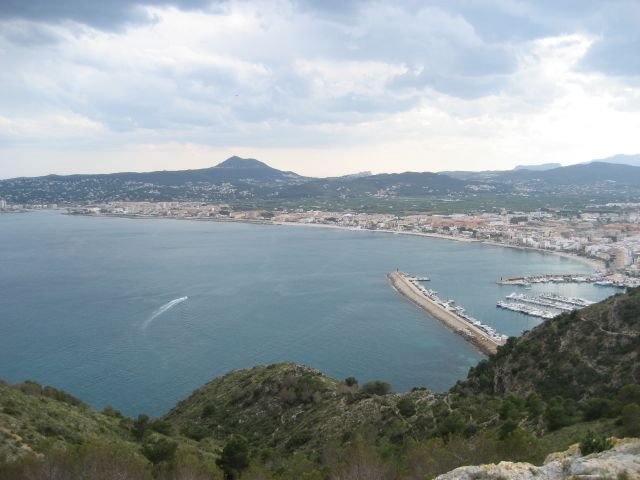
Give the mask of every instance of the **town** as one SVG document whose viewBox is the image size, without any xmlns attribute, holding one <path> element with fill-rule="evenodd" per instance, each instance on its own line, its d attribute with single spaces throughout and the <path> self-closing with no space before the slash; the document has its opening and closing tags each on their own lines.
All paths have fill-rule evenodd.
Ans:
<svg viewBox="0 0 640 480">
<path fill-rule="evenodd" d="M 640 277 L 640 203 L 613 203 L 595 206 L 587 212 L 569 214 L 558 210 L 548 209 L 529 212 L 517 212 L 504 210 L 498 213 L 464 214 L 443 215 L 426 213 L 401 216 L 391 214 L 347 212 L 331 212 L 301 209 L 287 210 L 235 210 L 228 205 L 191 202 L 113 202 L 87 206 L 67 207 L 68 214 L 138 217 L 145 218 L 151 217 L 319 226 L 432 236 L 461 241 L 477 241 L 511 247 L 537 249 L 575 256 L 591 261 L 596 269 L 629 277 Z"/>
</svg>

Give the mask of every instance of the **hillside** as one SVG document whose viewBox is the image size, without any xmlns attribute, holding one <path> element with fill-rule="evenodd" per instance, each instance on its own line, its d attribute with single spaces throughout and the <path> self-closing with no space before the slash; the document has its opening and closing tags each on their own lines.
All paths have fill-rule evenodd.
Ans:
<svg viewBox="0 0 640 480">
<path fill-rule="evenodd" d="M 471 369 L 468 378 L 443 395 L 420 389 L 400 394 L 390 393 L 388 384 L 378 381 L 359 386 L 356 379 L 335 380 L 314 369 L 287 362 L 232 372 L 202 386 L 160 418 L 126 418 L 110 407 L 99 414 L 69 394 L 30 382 L 12 386 L 0 383 L 0 479 L 42 478 L 27 475 L 31 468 L 41 472 L 53 461 L 78 475 L 108 460 L 109 469 L 127 473 L 116 478 L 220 478 L 229 461 L 239 461 L 238 472 L 250 466 L 243 479 L 429 478 L 464 465 L 498 462 L 502 460 L 540 464 L 548 453 L 581 441 L 589 448 L 606 448 L 606 436 L 640 435 L 640 344 L 640 289 L 624 293 L 574 314 L 563 314 L 516 338 L 512 338 L 498 353 Z M 369 472 L 364 476 L 353 476 L 355 470 Z"/>
<path fill-rule="evenodd" d="M 139 173 L 134 172 L 88 175 L 52 175 L 40 177 L 0 180 L 0 196 L 12 203 L 62 203 L 122 201 L 207 201 L 236 199 L 270 194 L 283 184 L 294 185 L 307 179 L 292 172 L 280 171 L 254 159 L 245 159 L 234 156 L 213 167 L 201 169 L 173 171 L 160 171 Z"/>
<path fill-rule="evenodd" d="M 397 211 L 452 210 L 451 202 L 460 202 L 460 208 L 470 202 L 480 210 L 494 208 L 498 198 L 501 205 L 512 202 L 520 207 L 553 206 L 560 208 L 582 206 L 595 202 L 631 201 L 640 197 L 640 167 L 600 162 L 545 169 L 523 167 L 508 171 L 462 172 L 411 172 L 369 175 L 352 175 L 328 178 L 311 178 L 276 169 L 256 159 L 245 159 L 235 156 L 209 168 L 177 171 L 133 172 L 93 175 L 50 176 L 0 180 L 0 197 L 12 204 L 80 204 L 118 201 L 181 202 L 226 202 L 243 209 L 298 208 L 302 205 L 338 210 Z"/>
<path fill-rule="evenodd" d="M 552 186 L 567 185 L 575 186 L 598 185 L 604 185 L 611 183 L 628 186 L 640 186 L 640 167 L 602 162 L 593 162 L 586 164 L 581 164 L 538 171 L 530 170 L 515 170 L 503 173 L 495 177 L 497 182 L 518 183 L 524 183 L 544 189 Z"/>
<path fill-rule="evenodd" d="M 640 289 L 635 289 L 625 295 L 619 294 L 583 310 L 560 315 L 517 338 L 512 337 L 496 356 L 482 362 L 470 372 L 468 379 L 457 387 L 459 390 L 503 396 L 507 394 L 526 395 L 534 391 L 545 397 L 559 395 L 579 400 L 595 397 L 609 397 L 625 384 L 640 383 Z"/>
<path fill-rule="evenodd" d="M 314 369 L 290 363 L 283 363 L 234 372 L 214 380 L 195 391 L 190 397 L 180 402 L 164 417 L 179 431 L 196 436 L 209 435 L 225 438 L 233 434 L 242 434 L 253 444 L 288 451 L 299 449 L 318 450 L 322 445 L 332 441 L 342 442 L 346 437 L 371 428 L 383 435 L 408 435 L 416 431 L 415 420 L 422 414 L 430 414 L 435 401 L 434 394 L 421 390 L 401 395 L 393 394 L 379 395 L 366 393 L 357 387 L 329 377 Z M 403 409 L 402 404 L 412 407 Z"/>
<path fill-rule="evenodd" d="M 395 174 L 381 174 L 365 176 L 354 176 L 323 179 L 315 179 L 306 183 L 283 188 L 279 194 L 279 198 L 310 198 L 323 199 L 376 197 L 377 198 L 396 198 L 400 197 L 413 198 L 425 197 L 437 195 L 462 194 L 467 193 L 472 185 L 482 189 L 480 182 L 469 182 L 453 178 L 446 175 L 427 172 L 406 172 Z M 505 186 L 491 186 L 492 191 L 504 191 L 510 189 Z"/>
</svg>

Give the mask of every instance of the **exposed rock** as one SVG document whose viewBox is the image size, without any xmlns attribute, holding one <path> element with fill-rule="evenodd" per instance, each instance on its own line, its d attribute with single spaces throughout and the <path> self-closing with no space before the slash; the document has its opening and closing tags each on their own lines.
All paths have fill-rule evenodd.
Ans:
<svg viewBox="0 0 640 480">
<path fill-rule="evenodd" d="M 623 439 L 614 441 L 614 447 L 606 451 L 585 456 L 581 456 L 576 444 L 565 452 L 550 455 L 542 466 L 537 466 L 527 463 L 502 462 L 495 464 L 461 467 L 442 475 L 438 476 L 436 480 L 497 480 L 508 479 L 521 480 L 610 479 L 614 480 L 621 479 L 635 480 L 640 479 L 640 439 Z"/>
</svg>

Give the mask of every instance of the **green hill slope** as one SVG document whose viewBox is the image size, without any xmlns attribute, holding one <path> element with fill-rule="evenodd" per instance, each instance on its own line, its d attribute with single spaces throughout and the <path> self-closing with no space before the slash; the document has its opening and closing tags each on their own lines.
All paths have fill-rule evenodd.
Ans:
<svg viewBox="0 0 640 480">
<path fill-rule="evenodd" d="M 254 446 L 268 447 L 290 452 L 299 449 L 318 450 L 329 442 L 343 442 L 359 431 L 373 430 L 383 435 L 409 435 L 417 429 L 415 422 L 420 416 L 431 412 L 435 399 L 433 394 L 423 390 L 402 394 L 382 394 L 367 393 L 369 388 L 360 389 L 329 377 L 314 369 L 290 363 L 283 363 L 237 371 L 216 379 L 200 388 L 170 411 L 164 418 L 178 430 L 195 438 L 211 437 L 224 438 L 234 434 L 242 434 Z"/>
<path fill-rule="evenodd" d="M 536 392 L 544 397 L 559 395 L 579 400 L 595 397 L 610 396 L 625 384 L 640 383 L 640 289 L 636 289 L 624 295 L 620 294 L 578 312 L 560 315 L 517 338 L 513 338 L 493 357 L 472 369 L 467 380 L 459 385 L 455 390 L 498 395 L 512 394 L 523 395 Z"/>
<path fill-rule="evenodd" d="M 640 435 L 640 289 L 614 297 L 576 313 L 560 315 L 502 346 L 496 355 L 472 368 L 468 377 L 446 394 L 434 394 L 423 389 L 401 394 L 390 393 L 387 383 L 373 382 L 358 387 L 356 379 L 336 380 L 312 368 L 284 363 L 231 372 L 204 385 L 160 418 L 127 418 L 110 408 L 99 414 L 69 394 L 30 382 L 12 386 L 0 382 L 0 479 L 41 478 L 53 462 L 71 478 L 90 478 L 97 464 L 112 473 L 99 478 L 137 478 L 206 479 L 223 477 L 215 462 L 228 469 L 231 461 L 246 479 L 333 478 L 427 478 L 463 465 L 496 462 L 503 460 L 541 462 L 546 454 L 586 438 L 590 445 L 606 446 L 605 435 Z M 368 472 L 364 477 L 354 477 L 354 470 Z"/>
</svg>

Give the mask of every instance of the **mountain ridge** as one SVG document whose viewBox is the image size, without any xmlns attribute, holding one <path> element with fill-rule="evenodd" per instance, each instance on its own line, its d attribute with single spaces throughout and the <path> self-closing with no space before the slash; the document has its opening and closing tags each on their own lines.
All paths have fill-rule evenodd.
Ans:
<svg viewBox="0 0 640 480">
<path fill-rule="evenodd" d="M 234 156 L 212 167 L 190 170 L 114 173 L 110 174 L 25 177 L 0 181 L 0 197 L 12 204 L 52 204 L 106 203 L 116 201 L 235 202 L 243 207 L 280 206 L 297 202 L 312 201 L 350 205 L 359 201 L 361 205 L 372 204 L 382 211 L 395 204 L 405 204 L 413 209 L 412 199 L 424 199 L 426 204 L 433 201 L 470 200 L 487 199 L 486 205 L 496 205 L 496 197 L 509 193 L 512 199 L 538 197 L 534 204 L 548 202 L 549 193 L 560 199 L 603 197 L 612 201 L 619 201 L 640 196 L 640 167 L 602 162 L 595 162 L 541 170 L 524 169 L 503 171 L 467 172 L 410 172 L 319 178 L 301 176 L 294 172 L 278 170 L 259 160 Z"/>
</svg>

